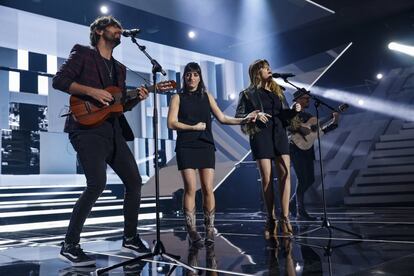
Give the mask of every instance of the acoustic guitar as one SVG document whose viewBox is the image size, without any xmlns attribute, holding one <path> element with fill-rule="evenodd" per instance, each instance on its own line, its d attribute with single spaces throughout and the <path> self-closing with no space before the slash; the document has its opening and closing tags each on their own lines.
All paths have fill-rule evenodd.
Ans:
<svg viewBox="0 0 414 276">
<path fill-rule="evenodd" d="M 110 105 L 104 105 L 98 101 L 88 96 L 71 95 L 70 100 L 70 115 L 73 115 L 76 121 L 82 125 L 92 127 L 100 125 L 111 115 L 121 115 L 124 111 L 124 107 L 122 101 L 122 92 L 120 88 L 115 86 L 111 86 L 104 89 L 113 95 L 114 100 L 108 104 Z M 157 91 L 164 92 L 174 90 L 176 87 L 176 82 L 170 80 L 168 81 L 164 81 L 157 84 L 156 83 Z M 137 98 L 139 90 L 138 88 L 134 90 L 127 91 L 126 96 L 126 102 Z M 150 93 L 154 91 L 154 85 L 146 87 Z"/>
<path fill-rule="evenodd" d="M 290 138 L 293 143 L 299 148 L 303 150 L 307 150 L 311 148 L 313 145 L 318 136 L 317 131 L 318 130 L 317 119 L 316 117 L 311 117 L 311 118 L 306 121 L 306 122 L 301 124 L 301 126 L 310 130 L 310 134 L 304 135 L 298 132 L 291 135 Z M 331 125 L 334 121 L 332 117 L 328 122 L 321 124 L 320 123 L 319 134 L 321 136 L 325 133 L 324 130 Z M 341 113 L 348 109 L 349 105 L 347 104 L 343 104 L 338 107 L 338 111 Z"/>
</svg>

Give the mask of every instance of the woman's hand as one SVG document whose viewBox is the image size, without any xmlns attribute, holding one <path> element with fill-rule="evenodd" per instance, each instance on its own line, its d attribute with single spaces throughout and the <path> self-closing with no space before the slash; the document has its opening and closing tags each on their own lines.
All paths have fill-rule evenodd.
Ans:
<svg viewBox="0 0 414 276">
<path fill-rule="evenodd" d="M 268 117 L 269 118 L 273 117 L 272 116 L 266 113 L 262 112 L 258 112 L 256 118 L 255 122 L 257 120 L 258 120 L 264 123 L 265 124 L 269 121 Z"/>
<path fill-rule="evenodd" d="M 256 110 L 250 113 L 245 117 L 243 119 L 242 123 L 244 124 L 254 122 L 256 121 L 257 117 L 260 112 L 260 110 Z"/>
<path fill-rule="evenodd" d="M 206 128 L 206 123 L 202 122 L 200 122 L 195 125 L 193 125 L 193 130 L 200 131 L 204 131 Z"/>
</svg>

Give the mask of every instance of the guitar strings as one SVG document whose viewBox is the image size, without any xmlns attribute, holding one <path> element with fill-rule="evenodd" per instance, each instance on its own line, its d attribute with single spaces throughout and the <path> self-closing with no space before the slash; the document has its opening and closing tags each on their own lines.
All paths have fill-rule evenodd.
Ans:
<svg viewBox="0 0 414 276">
<path fill-rule="evenodd" d="M 126 66 L 125 66 L 127 70 L 133 73 L 143 80 L 147 85 L 151 85 L 152 84 L 150 80 L 149 80 L 139 73 L 133 70 Z"/>
</svg>

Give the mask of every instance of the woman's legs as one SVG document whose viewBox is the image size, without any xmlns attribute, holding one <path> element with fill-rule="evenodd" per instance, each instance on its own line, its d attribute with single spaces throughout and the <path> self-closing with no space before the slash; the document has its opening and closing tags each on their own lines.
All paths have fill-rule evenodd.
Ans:
<svg viewBox="0 0 414 276">
<path fill-rule="evenodd" d="M 291 189 L 290 174 L 290 155 L 282 155 L 275 158 L 275 165 L 278 176 L 279 190 L 282 213 L 282 231 L 286 234 L 292 234 L 292 229 L 288 219 L 289 211 L 289 202 Z"/>
<path fill-rule="evenodd" d="M 196 229 L 196 208 L 195 204 L 196 184 L 196 169 L 185 169 L 181 171 L 184 184 L 183 210 L 184 212 L 186 227 L 189 236 L 189 240 L 193 245 L 198 246 L 202 245 L 201 242 L 201 237 L 198 233 Z"/>
<path fill-rule="evenodd" d="M 214 174 L 215 173 L 214 169 L 210 168 L 206 168 L 202 169 L 199 169 L 200 179 L 201 183 L 201 187 L 203 198 L 203 209 L 206 210 L 211 210 L 215 209 L 215 198 L 213 190 Z"/>
<path fill-rule="evenodd" d="M 194 169 L 185 169 L 180 171 L 183 179 L 184 185 L 184 189 L 183 206 L 184 210 L 193 210 L 195 207 L 196 182 L 196 170 Z"/>
<path fill-rule="evenodd" d="M 210 246 L 214 241 L 214 230 L 215 208 L 215 199 L 213 190 L 214 174 L 214 169 L 210 168 L 205 168 L 203 169 L 199 169 L 202 193 L 203 197 L 203 202 L 204 220 L 206 236 L 205 237 L 205 243 Z"/>
<path fill-rule="evenodd" d="M 272 166 L 271 159 L 257 159 L 256 162 L 260 172 L 262 185 L 263 197 L 267 212 L 267 223 L 265 231 L 266 236 L 270 235 L 271 236 L 276 235 L 276 222 L 275 209 L 274 192 L 273 183 Z"/>
</svg>

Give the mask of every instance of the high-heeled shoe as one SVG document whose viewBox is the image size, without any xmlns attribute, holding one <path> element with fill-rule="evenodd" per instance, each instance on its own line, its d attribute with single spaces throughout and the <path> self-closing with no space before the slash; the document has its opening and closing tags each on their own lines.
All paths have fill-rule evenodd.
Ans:
<svg viewBox="0 0 414 276">
<path fill-rule="evenodd" d="M 194 207 L 195 208 L 191 211 L 185 209 L 184 212 L 187 233 L 187 238 L 190 246 L 195 246 L 193 247 L 199 248 L 203 247 L 203 244 L 202 239 L 200 235 L 197 231 L 196 228 L 196 208 Z"/>
<path fill-rule="evenodd" d="M 287 236 L 293 236 L 293 229 L 288 218 L 286 217 L 281 217 L 280 221 L 279 219 L 281 230 L 282 235 Z"/>
</svg>

